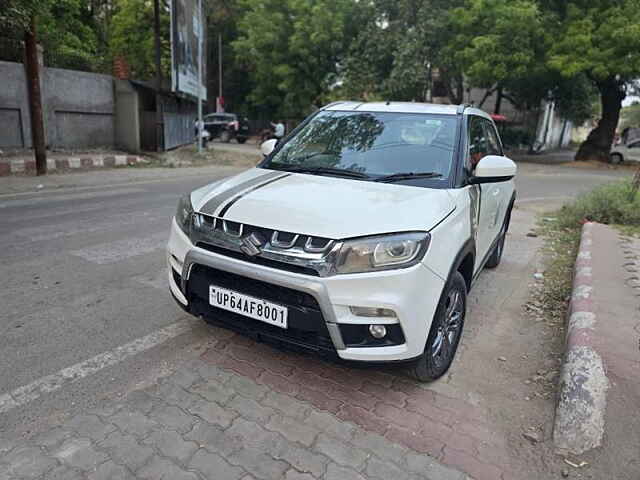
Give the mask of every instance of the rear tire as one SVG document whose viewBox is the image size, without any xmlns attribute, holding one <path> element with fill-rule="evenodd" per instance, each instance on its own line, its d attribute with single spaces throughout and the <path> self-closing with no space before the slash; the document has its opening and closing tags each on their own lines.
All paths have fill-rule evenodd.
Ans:
<svg viewBox="0 0 640 480">
<path fill-rule="evenodd" d="M 610 156 L 610 163 L 615 165 L 623 163 L 623 157 L 621 154 L 617 153 L 612 153 Z"/>
<path fill-rule="evenodd" d="M 236 139 L 239 145 L 240 144 L 244 144 L 246 142 L 247 138 L 243 137 L 237 137 Z"/>
<path fill-rule="evenodd" d="M 484 267 L 491 269 L 495 268 L 500 265 L 501 260 L 504 250 L 504 246 L 506 239 L 506 235 L 509 227 L 511 214 L 512 210 L 512 206 L 510 206 L 506 216 L 501 230 L 499 235 L 499 239 L 495 246 L 493 251 L 491 255 L 487 261 Z"/>
<path fill-rule="evenodd" d="M 221 131 L 220 138 L 221 142 L 225 143 L 229 143 L 231 139 L 231 136 L 229 132 L 227 131 L 223 131 L 222 133 Z"/>
<path fill-rule="evenodd" d="M 466 313 L 466 307 L 467 287 L 464 278 L 459 271 L 455 271 L 447 282 L 440 298 L 431 326 L 424 352 L 410 369 L 409 373 L 420 382 L 431 382 L 443 376 L 448 370 L 455 356 L 462 332 Z"/>
</svg>

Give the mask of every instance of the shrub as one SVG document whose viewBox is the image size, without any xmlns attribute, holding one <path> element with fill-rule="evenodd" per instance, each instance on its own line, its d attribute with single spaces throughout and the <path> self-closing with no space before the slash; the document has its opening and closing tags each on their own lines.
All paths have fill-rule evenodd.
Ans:
<svg viewBox="0 0 640 480">
<path fill-rule="evenodd" d="M 561 226 L 569 228 L 579 226 L 582 221 L 587 220 L 607 224 L 614 224 L 636 226 L 640 226 L 640 193 L 631 200 L 631 180 L 624 180 L 600 186 L 589 192 L 581 195 L 573 202 L 560 209 L 559 220 Z"/>
</svg>

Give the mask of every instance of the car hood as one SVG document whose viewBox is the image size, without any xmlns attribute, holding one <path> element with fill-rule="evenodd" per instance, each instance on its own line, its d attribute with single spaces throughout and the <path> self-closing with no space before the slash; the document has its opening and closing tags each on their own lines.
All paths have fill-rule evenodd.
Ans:
<svg viewBox="0 0 640 480">
<path fill-rule="evenodd" d="M 214 183 L 193 192 L 191 198 L 195 211 L 232 221 L 282 231 L 335 239 L 405 231 L 429 231 L 455 208 L 454 198 L 447 190 L 362 181 L 334 177 L 294 173 L 254 168 L 234 177 Z"/>
</svg>

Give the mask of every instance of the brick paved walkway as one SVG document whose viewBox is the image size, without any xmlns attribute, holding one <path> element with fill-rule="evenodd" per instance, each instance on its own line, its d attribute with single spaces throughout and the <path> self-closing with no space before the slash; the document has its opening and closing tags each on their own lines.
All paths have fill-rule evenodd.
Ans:
<svg viewBox="0 0 640 480">
<path fill-rule="evenodd" d="M 463 480 L 469 475 L 477 479 L 505 479 L 508 462 L 504 442 L 483 423 L 483 410 L 457 399 L 449 398 L 407 379 L 398 371 L 346 368 L 310 357 L 284 352 L 216 328 L 212 336 L 218 339 L 200 359 L 192 361 L 151 387 L 130 393 L 124 401 L 76 416 L 65 423 L 25 441 L 0 440 L 0 480 L 19 478 L 112 480 L 133 478 L 150 479 L 297 479 L 404 479 Z"/>
</svg>

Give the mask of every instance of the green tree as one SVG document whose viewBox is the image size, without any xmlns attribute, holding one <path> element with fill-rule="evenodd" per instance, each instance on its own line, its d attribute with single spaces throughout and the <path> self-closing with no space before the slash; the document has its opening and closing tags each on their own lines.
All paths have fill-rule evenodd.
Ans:
<svg viewBox="0 0 640 480">
<path fill-rule="evenodd" d="M 583 74 L 588 78 L 599 92 L 602 111 L 598 124 L 578 150 L 576 160 L 594 159 L 607 161 L 618 123 L 623 100 L 626 96 L 629 83 L 640 75 L 640 0 L 571 0 L 557 7 L 549 65 L 567 77 Z"/>
<path fill-rule="evenodd" d="M 323 95 L 336 84 L 339 68 L 357 22 L 355 18 L 359 3 L 352 0 L 266 0 L 259 2 L 248 0 L 240 0 L 239 4 L 244 12 L 238 24 L 239 37 L 233 44 L 236 54 L 244 62 L 251 73 L 253 86 L 249 99 L 253 104 L 262 105 L 284 116 L 299 117 L 306 115 L 313 106 L 318 106 L 322 101 Z"/>
<path fill-rule="evenodd" d="M 146 0 L 116 0 L 110 26 L 110 33 L 109 50 L 112 57 L 122 56 L 128 63 L 133 77 L 140 79 L 152 79 L 155 74 L 154 12 L 153 7 L 153 2 Z M 162 50 L 161 69 L 165 77 L 169 75 L 171 62 L 170 49 L 170 6 L 168 0 L 162 0 L 160 7 L 161 52 Z"/>
<path fill-rule="evenodd" d="M 467 0 L 464 6 L 452 10 L 449 17 L 451 29 L 454 33 L 452 40 L 445 48 L 445 54 L 459 64 L 470 86 L 487 89 L 487 95 L 497 92 L 497 99 L 494 113 L 500 113 L 502 99 L 506 97 L 517 105 L 523 103 L 537 104 L 546 93 L 540 81 L 546 74 L 545 64 L 546 38 L 544 16 L 535 2 L 530 0 Z M 509 91 L 520 94 L 519 99 L 509 95 Z"/>
</svg>

